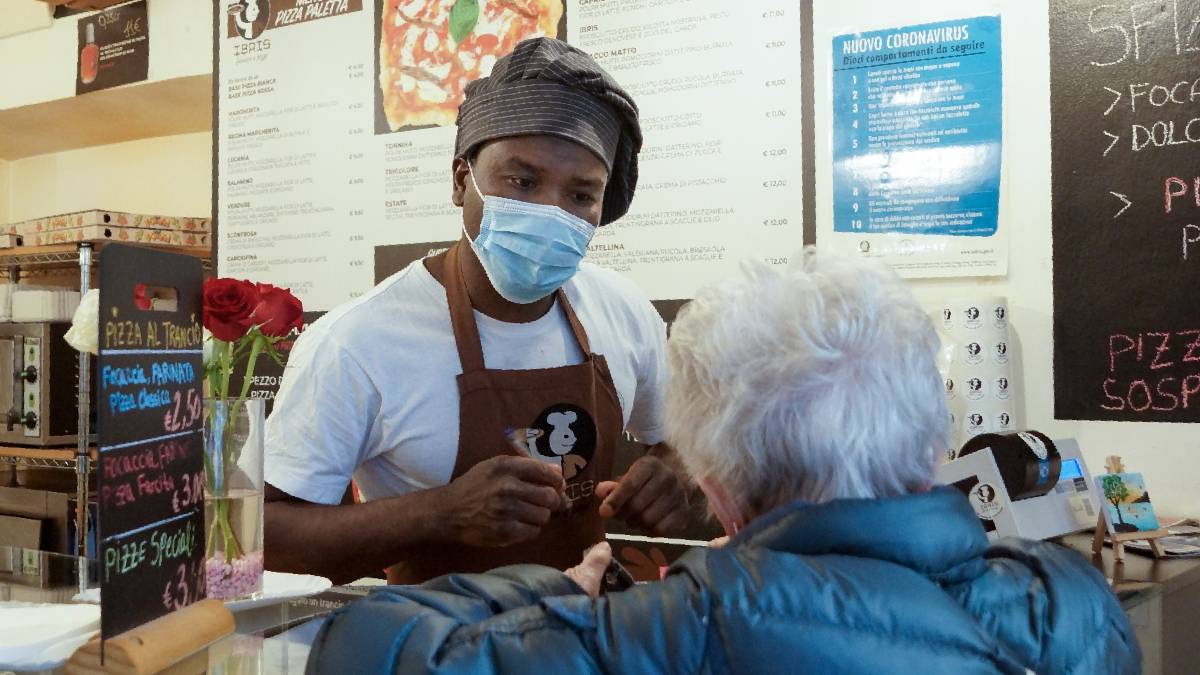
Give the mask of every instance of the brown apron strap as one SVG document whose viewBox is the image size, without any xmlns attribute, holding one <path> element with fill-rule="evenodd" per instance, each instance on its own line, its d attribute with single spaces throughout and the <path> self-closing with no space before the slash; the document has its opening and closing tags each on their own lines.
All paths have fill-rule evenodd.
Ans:
<svg viewBox="0 0 1200 675">
<path fill-rule="evenodd" d="M 564 291 L 561 288 L 556 291 L 556 296 L 564 311 L 573 332 L 579 344 L 582 353 L 585 359 L 591 354 L 590 344 L 586 332 L 573 309 Z"/>
<path fill-rule="evenodd" d="M 480 337 L 459 259 L 459 244 L 454 244 L 448 251 L 444 259 L 443 279 L 445 284 L 452 326 L 462 368 L 464 373 L 477 371 L 485 368 Z M 564 291 L 560 288 L 556 292 L 556 298 L 564 313 L 585 359 L 591 354 L 590 344 L 586 332 L 573 309 Z"/>
<path fill-rule="evenodd" d="M 444 259 L 443 278 L 445 285 L 452 327 L 463 372 L 467 373 L 481 370 L 485 367 L 480 338 L 458 256 L 460 243 L 450 247 Z"/>
</svg>

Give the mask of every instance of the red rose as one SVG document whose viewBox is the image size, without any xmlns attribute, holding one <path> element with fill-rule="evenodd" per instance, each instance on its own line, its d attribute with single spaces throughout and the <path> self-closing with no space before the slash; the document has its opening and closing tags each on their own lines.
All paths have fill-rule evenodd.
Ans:
<svg viewBox="0 0 1200 675">
<path fill-rule="evenodd" d="M 289 335 L 293 330 L 302 328 L 304 322 L 302 304 L 288 289 L 280 288 L 267 284 L 256 284 L 259 302 L 253 311 L 250 318 L 253 325 L 258 325 L 262 333 L 269 337 L 283 337 Z"/>
<path fill-rule="evenodd" d="M 215 278 L 205 282 L 203 290 L 203 325 L 218 339 L 228 342 L 233 342 L 244 336 L 255 323 L 251 317 L 260 300 L 256 286 L 248 281 L 225 278 Z"/>
</svg>

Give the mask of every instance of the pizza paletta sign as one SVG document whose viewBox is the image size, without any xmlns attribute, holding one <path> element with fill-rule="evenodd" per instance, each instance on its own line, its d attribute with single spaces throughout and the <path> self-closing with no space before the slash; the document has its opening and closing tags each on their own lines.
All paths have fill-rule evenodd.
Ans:
<svg viewBox="0 0 1200 675">
<path fill-rule="evenodd" d="M 362 0 L 238 0 L 227 5 L 227 36 L 255 40 L 267 30 L 341 15 L 362 10 Z"/>
</svg>

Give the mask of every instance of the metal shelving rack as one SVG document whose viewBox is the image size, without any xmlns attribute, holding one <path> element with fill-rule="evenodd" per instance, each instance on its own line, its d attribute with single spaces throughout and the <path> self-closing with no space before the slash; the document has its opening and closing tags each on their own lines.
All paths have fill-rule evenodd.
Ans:
<svg viewBox="0 0 1200 675">
<path fill-rule="evenodd" d="M 28 467 L 74 470 L 76 475 L 76 552 L 81 558 L 85 555 L 88 534 L 87 511 L 91 462 L 98 457 L 91 444 L 90 415 L 91 401 L 90 382 L 91 354 L 80 352 L 78 358 L 77 404 L 78 416 L 78 439 L 75 449 L 50 449 L 19 447 L 0 447 L 0 463 Z M 69 244 L 0 250 L 0 268 L 7 268 L 12 283 L 18 283 L 23 270 L 79 267 L 81 297 L 90 289 L 92 272 L 103 243 L 81 242 L 76 244 Z M 161 247 L 166 250 L 200 257 L 206 270 L 211 269 L 211 250 L 204 248 Z M 87 590 L 86 566 L 80 566 L 80 591 Z"/>
</svg>

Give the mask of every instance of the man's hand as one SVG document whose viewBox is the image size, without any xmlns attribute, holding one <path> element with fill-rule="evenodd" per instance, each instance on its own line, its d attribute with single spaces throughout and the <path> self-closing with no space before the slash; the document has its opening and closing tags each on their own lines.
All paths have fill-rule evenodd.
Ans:
<svg viewBox="0 0 1200 675">
<path fill-rule="evenodd" d="M 618 481 L 605 481 L 598 484 L 595 493 L 602 501 L 598 513 L 605 518 L 617 517 L 631 525 L 655 535 L 677 534 L 685 527 L 688 515 L 688 507 L 686 493 L 679 477 L 672 467 L 658 457 L 647 455 L 637 460 Z"/>
<path fill-rule="evenodd" d="M 527 457 L 497 456 L 476 464 L 463 475 L 443 488 L 444 493 L 439 500 L 446 504 L 452 539 L 468 545 L 484 547 L 499 547 L 527 541 L 536 537 L 554 513 L 563 507 L 565 484 L 560 470 L 548 464 Z"/>
<path fill-rule="evenodd" d="M 612 559 L 612 553 L 610 545 L 606 542 L 600 542 L 592 547 L 585 553 L 583 561 L 578 565 L 563 572 L 574 581 L 592 598 L 598 597 L 605 572 Z"/>
</svg>

